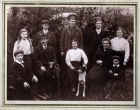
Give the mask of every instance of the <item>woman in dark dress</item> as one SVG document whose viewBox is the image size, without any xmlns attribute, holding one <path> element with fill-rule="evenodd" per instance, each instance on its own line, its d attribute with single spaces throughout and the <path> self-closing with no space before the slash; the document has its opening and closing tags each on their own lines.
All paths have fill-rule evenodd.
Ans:
<svg viewBox="0 0 140 110">
<path fill-rule="evenodd" d="M 91 86 L 97 85 L 96 86 L 98 85 L 105 84 L 105 79 L 107 78 L 105 78 L 107 71 L 108 73 L 108 68 L 109 68 L 111 63 L 112 53 L 110 39 L 108 38 L 104 38 L 102 41 L 102 46 L 99 47 L 96 52 L 95 57 L 95 61 L 96 63 L 92 68 L 87 75 L 87 87 L 88 91 L 94 92 L 90 89 L 95 88 Z"/>
</svg>

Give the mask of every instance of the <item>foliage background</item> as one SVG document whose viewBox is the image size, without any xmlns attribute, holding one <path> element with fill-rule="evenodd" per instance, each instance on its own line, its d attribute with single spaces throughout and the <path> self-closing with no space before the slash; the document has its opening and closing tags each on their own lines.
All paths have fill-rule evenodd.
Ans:
<svg viewBox="0 0 140 110">
<path fill-rule="evenodd" d="M 12 7 L 8 9 L 7 18 L 7 60 L 8 58 L 7 63 L 8 73 L 10 73 L 9 68 L 10 68 L 12 63 L 13 63 L 13 49 L 14 43 L 17 39 L 19 35 L 19 30 L 22 28 L 26 28 L 28 29 L 30 34 L 30 38 L 34 38 L 37 32 L 41 30 L 40 20 L 45 19 L 49 19 L 51 22 L 50 30 L 54 31 L 56 35 L 56 37 L 60 37 L 60 36 L 62 29 L 62 23 L 63 19 L 61 16 L 55 17 L 53 16 L 58 14 L 67 13 L 76 13 L 78 16 L 78 25 L 81 29 L 83 27 L 84 17 L 87 24 L 91 22 L 92 18 L 94 22 L 99 15 L 102 18 L 103 22 L 103 27 L 105 31 L 107 31 L 110 38 L 114 37 L 117 26 L 122 26 L 125 30 L 125 31 L 124 35 L 127 40 L 131 36 L 133 37 L 134 16 L 133 9 L 129 8 L 121 7 L 123 8 L 117 7 L 68 7 Z M 129 93 L 125 92 L 126 96 L 124 100 L 133 100 L 133 68 L 131 64 L 131 68 L 127 68 L 126 72 L 127 72 L 126 84 L 126 88 L 128 92 Z M 96 90 L 93 96 L 88 100 L 102 100 L 104 94 L 101 92 L 103 88 L 98 86 L 99 85 L 95 85 Z M 133 49 L 133 41 L 130 40 L 131 48 L 132 51 Z M 117 99 L 118 97 L 119 93 L 115 94 L 114 94 Z"/>
<path fill-rule="evenodd" d="M 85 18 L 86 22 L 89 23 L 91 18 L 92 18 L 95 20 L 96 17 L 100 16 L 102 19 L 104 24 L 103 27 L 109 34 L 107 34 L 111 37 L 114 36 L 115 32 L 117 26 L 122 26 L 125 30 L 125 37 L 128 38 L 134 32 L 133 27 L 134 21 L 133 23 L 134 16 L 133 9 L 129 8 L 109 7 L 103 8 L 105 7 L 12 7 L 8 9 L 7 28 L 8 26 L 7 33 L 7 39 L 8 37 L 7 46 L 7 51 L 8 67 L 9 69 L 12 62 L 13 62 L 13 58 L 12 55 L 14 43 L 17 39 L 19 35 L 19 30 L 22 28 L 26 28 L 28 29 L 30 34 L 30 38 L 34 38 L 34 37 L 39 30 L 40 32 L 41 28 L 40 21 L 43 19 L 49 19 L 51 22 L 50 30 L 54 31 L 56 35 L 56 37 L 58 36 L 60 37 L 62 21 L 62 17 L 61 16 L 55 17 L 54 16 L 62 13 L 69 12 L 76 13 L 78 16 L 78 23 L 79 27 L 82 27 L 83 23 L 83 18 Z"/>
</svg>

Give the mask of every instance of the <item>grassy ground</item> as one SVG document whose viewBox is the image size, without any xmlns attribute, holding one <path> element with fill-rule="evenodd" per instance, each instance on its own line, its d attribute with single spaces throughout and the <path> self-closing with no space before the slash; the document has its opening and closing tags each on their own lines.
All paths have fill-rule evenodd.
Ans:
<svg viewBox="0 0 140 110">
<path fill-rule="evenodd" d="M 122 82 L 124 87 L 122 89 L 121 87 L 114 92 L 111 96 L 110 98 L 105 98 L 108 93 L 108 91 L 106 91 L 106 85 L 98 83 L 102 80 L 99 79 L 97 82 L 97 83 L 93 84 L 91 89 L 90 90 L 86 90 L 86 97 L 84 98 L 80 97 L 82 96 L 76 97 L 75 94 L 77 93 L 73 93 L 69 91 L 64 91 L 66 92 L 61 91 L 61 96 L 59 97 L 57 97 L 53 100 L 78 100 L 93 101 L 104 101 L 108 100 L 115 101 L 132 101 L 133 99 L 133 73 L 132 68 L 126 68 L 126 77 L 125 81 Z"/>
<path fill-rule="evenodd" d="M 120 88 L 113 93 L 110 98 L 105 98 L 108 93 L 108 91 L 106 91 L 106 86 L 105 84 L 101 84 L 102 79 L 98 79 L 97 81 L 93 83 L 90 90 L 87 87 L 86 92 L 86 97 L 84 98 L 81 96 L 77 97 L 75 96 L 76 92 L 72 92 L 68 90 L 71 90 L 69 89 L 69 85 L 68 85 L 65 87 L 61 87 L 60 94 L 56 93 L 57 95 L 51 99 L 49 99 L 50 101 L 53 100 L 58 100 L 58 101 L 62 100 L 66 100 L 70 101 L 74 100 L 91 101 L 109 101 L 107 100 L 116 101 L 132 101 L 133 99 L 133 91 L 134 93 L 133 86 L 133 72 L 132 68 L 126 68 L 126 80 L 123 82 L 122 82 L 124 86 L 123 88 Z M 10 93 L 10 96 L 11 94 L 13 98 L 15 94 L 14 93 Z M 38 99 L 36 100 L 40 100 L 42 99 Z M 34 95 L 37 96 L 37 95 L 38 94 Z M 32 99 L 35 100 L 37 99 Z"/>
</svg>

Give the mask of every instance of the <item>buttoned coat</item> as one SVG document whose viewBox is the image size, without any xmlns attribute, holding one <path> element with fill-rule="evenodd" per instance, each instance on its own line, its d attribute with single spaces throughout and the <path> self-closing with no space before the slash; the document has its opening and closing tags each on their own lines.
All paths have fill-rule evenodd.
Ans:
<svg viewBox="0 0 140 110">
<path fill-rule="evenodd" d="M 13 79 L 10 79 L 14 81 L 14 85 L 18 90 L 19 88 L 23 89 L 23 86 L 24 82 L 28 82 L 30 84 L 32 81 L 33 73 L 29 72 L 26 71 L 26 67 L 24 64 L 24 68 L 21 64 L 19 64 L 16 62 L 15 61 L 12 65 L 12 73 L 11 74 L 13 75 Z"/>
<path fill-rule="evenodd" d="M 74 33 L 71 33 L 71 31 L 69 27 L 63 30 L 61 35 L 60 42 L 60 47 L 61 53 L 62 51 L 66 53 L 67 51 L 68 50 L 72 48 L 72 43 L 71 45 L 72 41 L 72 40 L 76 40 L 78 44 L 79 49 L 80 48 L 83 48 L 83 38 L 82 33 L 80 29 L 80 27 L 79 29 L 76 25 Z"/>
<path fill-rule="evenodd" d="M 46 66 L 46 68 L 49 64 L 49 62 L 53 62 L 56 63 L 56 55 L 54 50 L 53 47 L 49 46 L 48 45 L 46 49 L 45 50 L 41 44 L 39 44 L 35 49 L 33 57 L 34 61 L 35 65 L 36 63 L 37 68 L 41 69 L 39 68 L 42 66 Z"/>
<path fill-rule="evenodd" d="M 101 30 L 100 34 L 97 34 L 96 29 L 94 29 L 89 35 L 91 36 L 88 36 L 87 45 L 88 43 L 87 49 L 88 47 L 88 53 L 89 57 L 95 58 L 94 57 L 96 52 L 99 46 L 101 46 L 102 40 L 103 39 L 107 37 L 107 35 L 105 31 L 103 30 Z"/>
</svg>

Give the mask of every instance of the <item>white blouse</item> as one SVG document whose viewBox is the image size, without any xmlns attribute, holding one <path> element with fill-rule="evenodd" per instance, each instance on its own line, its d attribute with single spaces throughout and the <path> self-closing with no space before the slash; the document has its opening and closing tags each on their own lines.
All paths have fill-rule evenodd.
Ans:
<svg viewBox="0 0 140 110">
<path fill-rule="evenodd" d="M 88 59 L 85 53 L 82 49 L 76 48 L 78 49 L 71 49 L 67 51 L 66 58 L 65 60 L 67 65 L 70 66 L 71 65 L 71 61 L 78 61 L 79 62 L 83 59 L 85 66 L 88 62 Z"/>
<path fill-rule="evenodd" d="M 116 37 L 112 39 L 111 40 L 111 46 L 112 50 L 117 51 L 124 51 L 125 53 L 124 61 L 127 62 L 129 58 L 130 52 L 129 42 L 125 39 L 123 38 Z"/>
<path fill-rule="evenodd" d="M 13 51 L 13 55 L 14 55 L 15 51 L 20 50 L 22 50 L 24 53 L 24 55 L 30 55 L 32 52 L 31 48 L 31 44 L 30 44 L 29 40 L 25 39 L 26 40 L 21 39 L 20 41 L 16 41 L 14 45 Z M 15 56 L 13 56 L 13 57 L 14 57 Z M 15 58 L 14 59 L 15 61 Z"/>
</svg>

